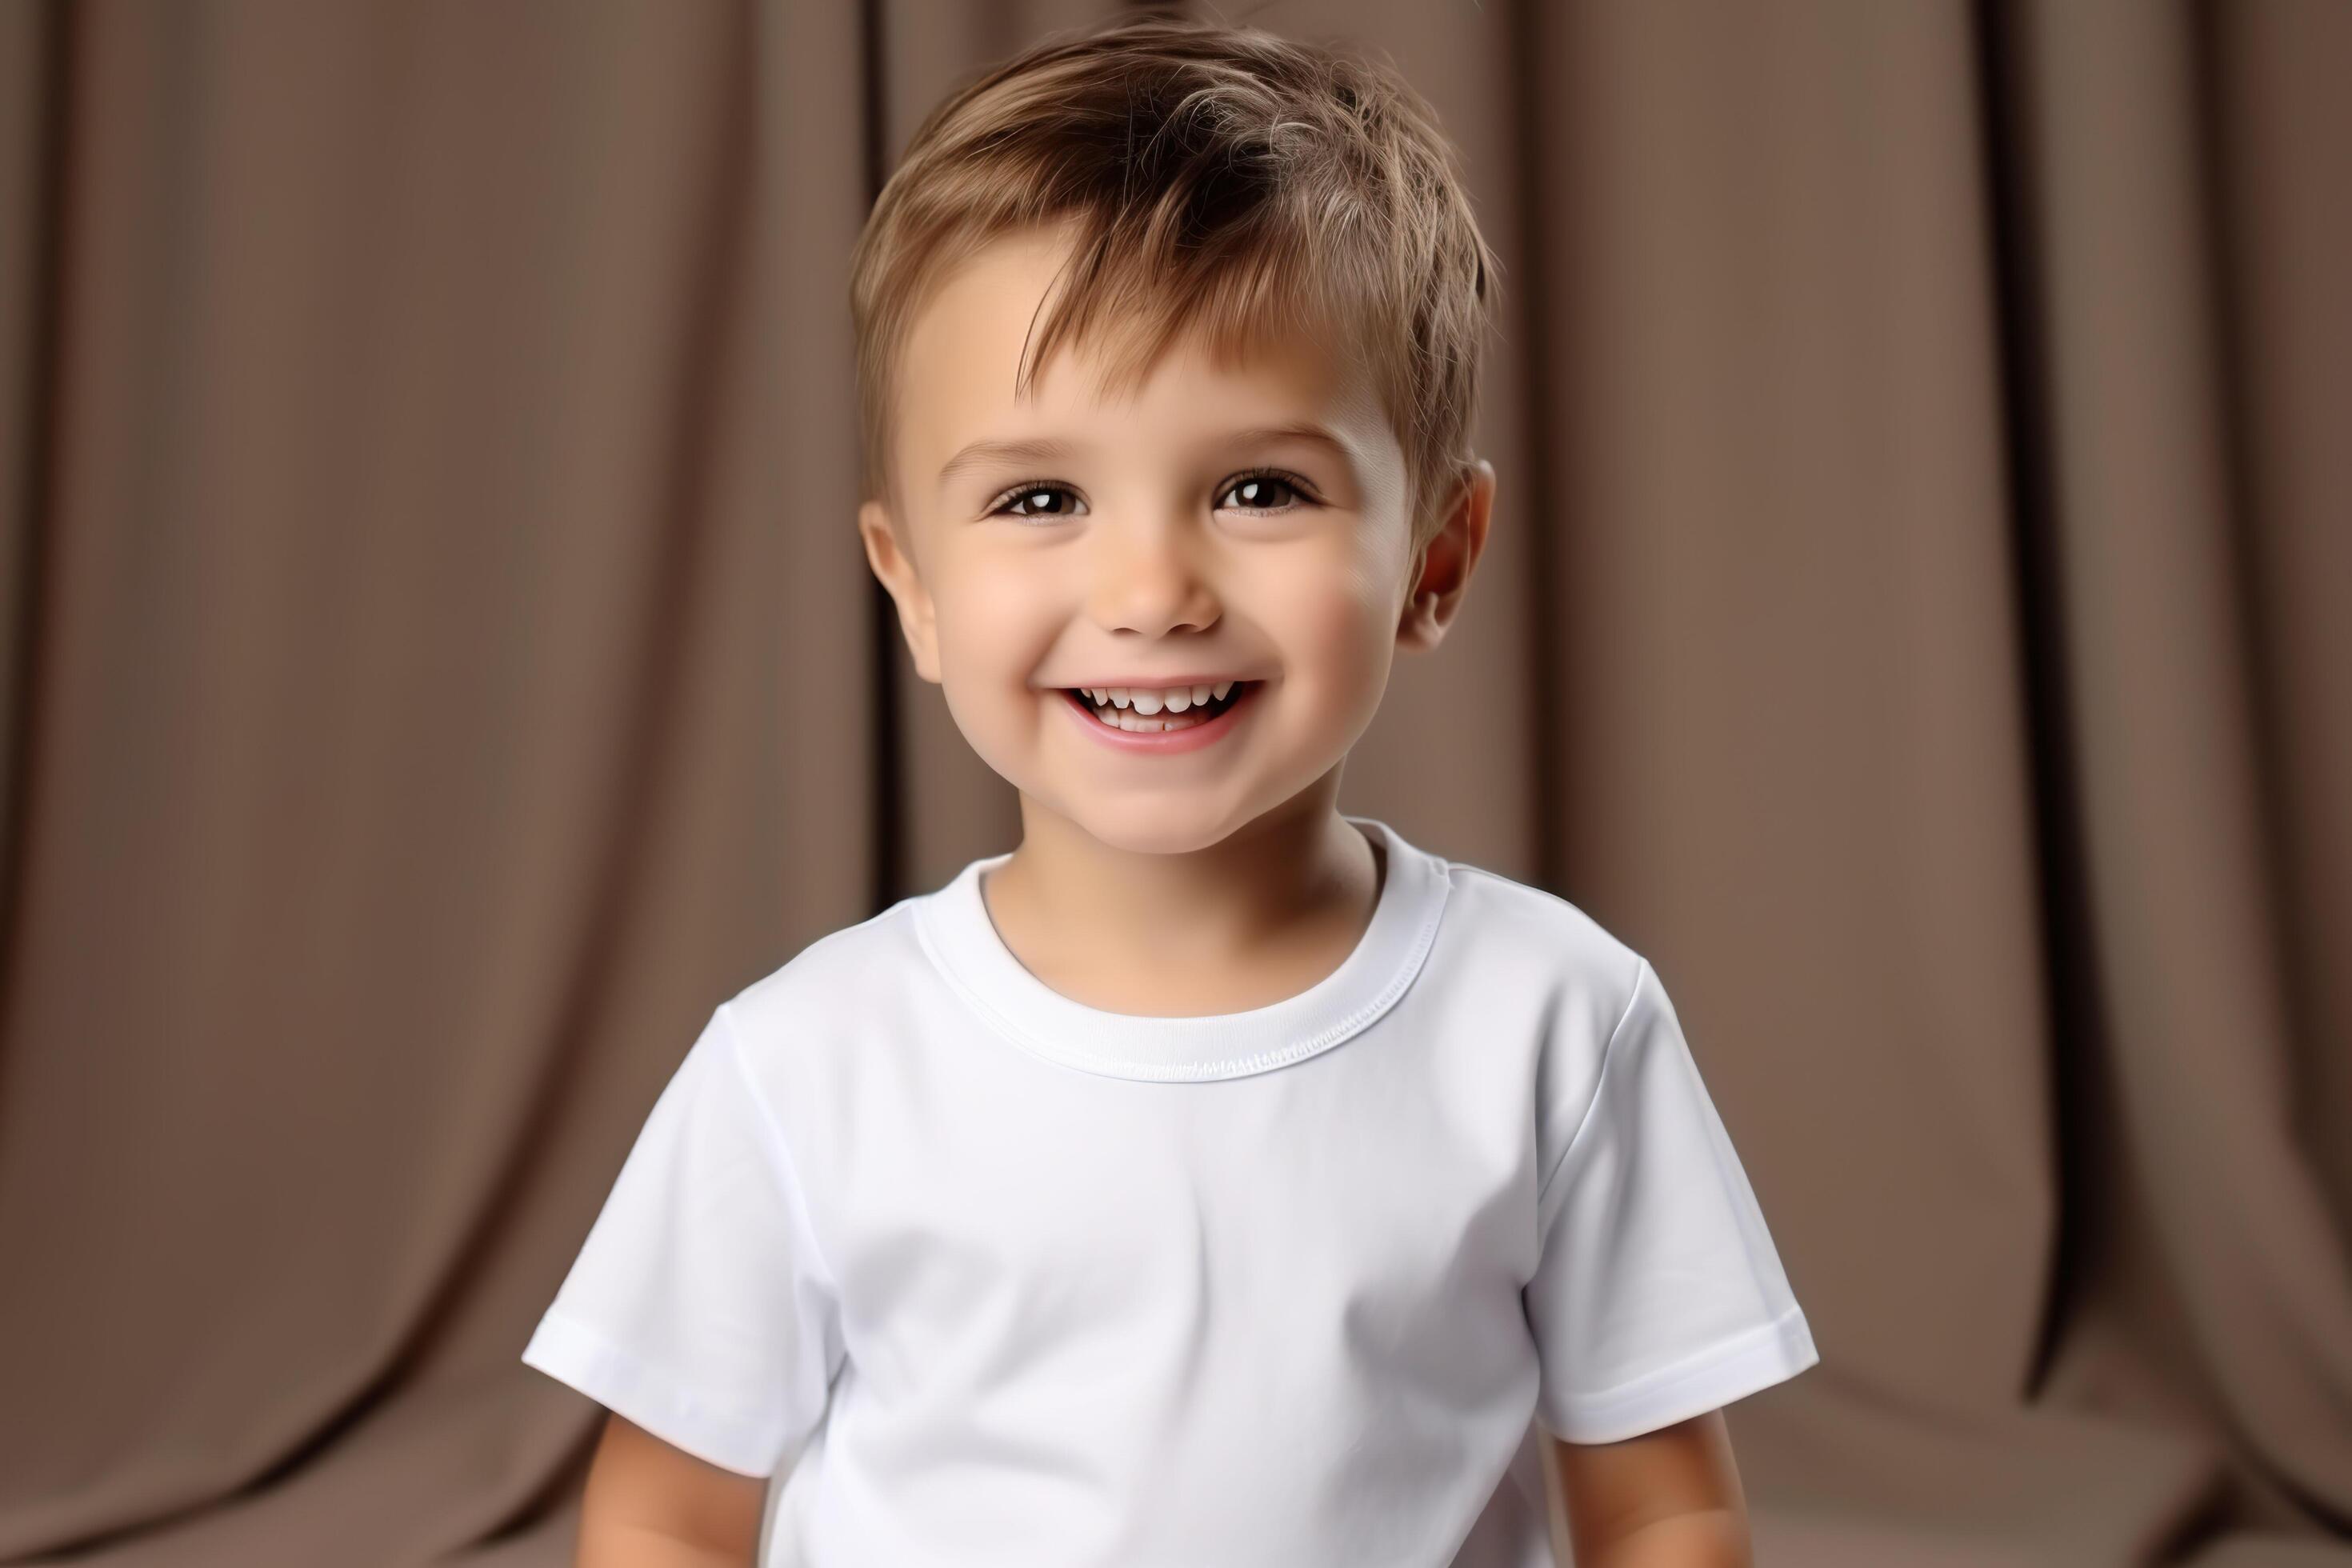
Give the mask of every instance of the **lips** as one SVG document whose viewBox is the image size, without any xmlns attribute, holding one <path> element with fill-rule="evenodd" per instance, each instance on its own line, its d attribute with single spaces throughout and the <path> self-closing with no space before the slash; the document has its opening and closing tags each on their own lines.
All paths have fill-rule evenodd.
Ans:
<svg viewBox="0 0 2352 1568">
<path fill-rule="evenodd" d="M 1212 697 L 1206 703 L 1189 703 L 1181 712 L 1163 706 L 1156 713 L 1146 715 L 1131 704 L 1124 705 L 1112 701 L 1097 702 L 1088 689 L 1064 688 L 1065 692 L 1084 710 L 1100 721 L 1115 715 L 1129 715 L 1150 725 L 1155 721 L 1172 722 L 1179 728 L 1214 719 L 1244 699 L 1256 683 L 1234 678 L 1223 698 Z M 1180 687 L 1187 683 L 1171 682 L 1168 687 L 1143 686 L 1133 689 L 1153 693 Z M 1225 677 L 1215 680 L 1189 683 L 1213 687 L 1227 684 Z M 1096 689 L 1124 689 L 1124 686 L 1097 686 Z"/>
<path fill-rule="evenodd" d="M 1094 703 L 1087 693 L 1061 688 L 1060 694 L 1075 722 L 1092 739 L 1116 750 L 1153 754 L 1176 754 L 1209 745 L 1232 731 L 1243 710 L 1252 705 L 1263 681 L 1242 681 L 1231 688 L 1226 700 L 1179 714 L 1166 713 L 1147 717 Z M 1122 722 L 1138 725 L 1134 730 L 1122 727 Z"/>
<path fill-rule="evenodd" d="M 1080 689 L 1122 688 L 1154 691 L 1206 685 L 1213 687 L 1222 684 L 1241 682 L 1248 678 L 1227 674 L 1196 674 L 1181 676 L 1124 676 L 1090 679 L 1067 685 L 1065 689 Z"/>
</svg>

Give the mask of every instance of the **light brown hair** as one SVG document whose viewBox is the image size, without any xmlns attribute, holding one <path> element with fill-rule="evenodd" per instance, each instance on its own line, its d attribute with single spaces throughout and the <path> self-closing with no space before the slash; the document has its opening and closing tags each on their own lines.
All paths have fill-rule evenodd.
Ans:
<svg viewBox="0 0 2352 1568">
<path fill-rule="evenodd" d="M 1073 242 L 1063 282 L 1035 327 L 1015 392 L 1066 342 L 1106 342 L 1105 390 L 1139 385 L 1167 346 L 1194 330 L 1223 363 L 1238 363 L 1254 331 L 1301 325 L 1370 369 L 1404 455 L 1415 552 L 1433 534 L 1468 462 L 1485 330 L 1499 293 L 1498 263 L 1481 235 L 1434 113 L 1390 62 L 1250 27 L 1152 16 L 1048 37 L 950 94 L 922 122 L 876 202 L 853 255 L 851 285 L 866 495 L 897 507 L 891 461 L 893 379 L 907 330 L 933 289 L 956 265 L 1001 235 L 1034 225 L 1068 225 Z"/>
</svg>

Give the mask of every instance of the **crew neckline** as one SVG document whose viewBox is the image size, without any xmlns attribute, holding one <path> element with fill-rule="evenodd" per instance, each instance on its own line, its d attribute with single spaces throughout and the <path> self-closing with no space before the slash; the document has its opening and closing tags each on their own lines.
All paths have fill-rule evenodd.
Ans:
<svg viewBox="0 0 2352 1568">
<path fill-rule="evenodd" d="M 1223 1079 L 1270 1070 L 1327 1051 L 1360 1032 L 1396 1004 L 1411 985 L 1434 941 L 1450 887 L 1447 861 L 1409 843 L 1381 819 L 1341 814 L 1385 852 L 1381 886 L 1369 926 L 1341 964 L 1310 987 L 1281 1001 L 1237 1013 L 1178 1016 L 1124 1014 L 1095 1008 L 1055 991 L 1021 963 L 992 924 L 980 887 L 985 874 L 1009 862 L 1013 850 L 971 860 L 949 883 L 917 902 L 917 931 L 933 963 L 970 1005 L 1014 1043 L 1052 1061 L 1108 1076 L 1156 1081 Z"/>
</svg>

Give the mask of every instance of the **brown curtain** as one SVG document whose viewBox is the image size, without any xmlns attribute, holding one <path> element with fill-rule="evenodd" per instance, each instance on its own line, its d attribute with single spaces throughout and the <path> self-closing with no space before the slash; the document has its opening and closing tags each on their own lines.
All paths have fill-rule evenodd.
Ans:
<svg viewBox="0 0 2352 1568">
<path fill-rule="evenodd" d="M 516 1360 L 656 1093 L 714 1000 L 1014 835 L 1013 802 L 909 668 L 856 544 L 845 268 L 867 202 L 923 111 L 966 73 L 1111 1 L 726 0 L 509 4 L 23 1 L 0 10 L 0 1562 L 105 1564 L 566 1563 L 596 1408 Z M 1204 13 L 1386 49 L 1439 108 L 1510 275 L 1478 444 L 1502 475 L 1490 557 L 1442 655 L 1402 663 L 1344 797 L 1433 849 L 1561 892 L 1654 958 L 1674 993 L 1822 1349 L 1822 1365 L 1731 1410 L 1762 1563 L 1849 1564 L 2352 1564 L 2352 5 L 2159 0 L 1279 1 Z"/>
</svg>

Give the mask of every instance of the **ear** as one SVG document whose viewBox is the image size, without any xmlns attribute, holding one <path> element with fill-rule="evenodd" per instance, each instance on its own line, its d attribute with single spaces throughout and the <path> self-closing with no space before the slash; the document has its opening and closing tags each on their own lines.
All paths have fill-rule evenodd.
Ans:
<svg viewBox="0 0 2352 1568">
<path fill-rule="evenodd" d="M 1406 602 L 1398 626 L 1398 645 L 1401 650 L 1421 652 L 1433 651 L 1457 612 L 1487 538 L 1496 479 L 1493 465 L 1481 458 L 1463 472 L 1439 531 L 1423 547 L 1409 575 Z"/>
<path fill-rule="evenodd" d="M 870 567 L 895 602 L 903 635 L 919 676 L 933 684 L 940 684 L 934 605 L 918 573 L 912 555 L 903 547 L 895 520 L 882 502 L 871 500 L 862 502 L 858 511 L 858 527 Z"/>
</svg>

